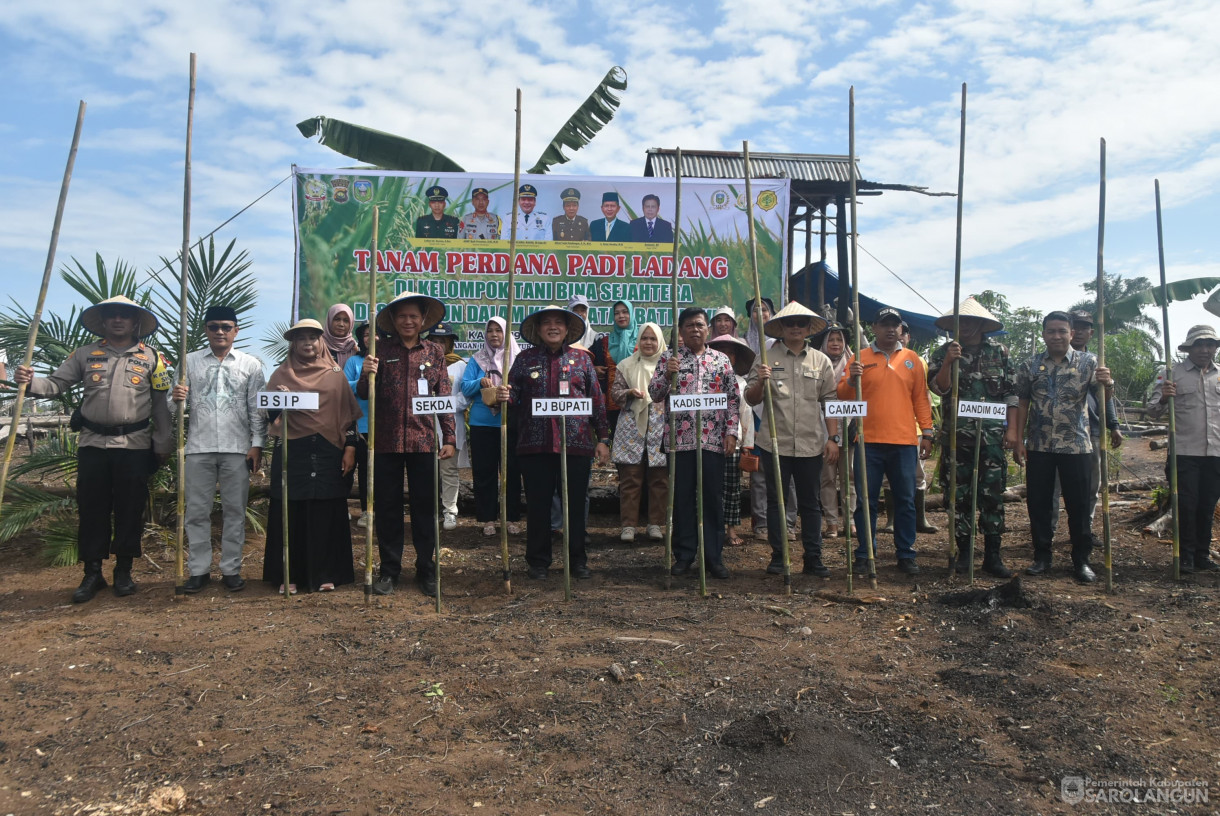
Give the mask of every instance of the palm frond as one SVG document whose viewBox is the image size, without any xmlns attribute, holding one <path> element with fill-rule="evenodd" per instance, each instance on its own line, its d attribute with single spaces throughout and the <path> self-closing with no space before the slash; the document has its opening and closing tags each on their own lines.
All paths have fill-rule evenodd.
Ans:
<svg viewBox="0 0 1220 816">
<path fill-rule="evenodd" d="M 43 535 L 43 554 L 53 566 L 70 566 L 78 561 L 78 548 L 77 527 L 75 519 L 56 519 L 49 525 Z"/>
<path fill-rule="evenodd" d="M 323 116 L 317 116 L 298 123 L 297 128 L 306 139 L 321 133 L 320 143 L 346 156 L 384 169 L 417 172 L 463 172 L 463 168 L 439 151 L 417 142 L 378 130 Z"/>
<path fill-rule="evenodd" d="M 273 366 L 277 366 L 288 357 L 289 342 L 283 338 L 283 334 L 289 329 L 291 324 L 281 321 L 273 324 L 265 330 L 261 340 L 264 360 L 270 360 Z"/>
<path fill-rule="evenodd" d="M 565 163 L 570 160 L 562 151 L 565 146 L 575 151 L 588 144 L 593 138 L 613 117 L 622 100 L 612 90 L 624 91 L 627 87 L 627 74 L 621 66 L 613 66 L 593 92 L 561 128 L 532 167 L 527 172 L 531 174 L 545 174 L 554 164 Z"/>
</svg>

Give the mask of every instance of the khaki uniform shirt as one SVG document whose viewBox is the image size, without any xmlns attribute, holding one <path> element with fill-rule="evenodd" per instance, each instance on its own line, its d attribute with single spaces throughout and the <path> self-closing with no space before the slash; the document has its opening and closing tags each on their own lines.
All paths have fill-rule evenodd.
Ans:
<svg viewBox="0 0 1220 816">
<path fill-rule="evenodd" d="M 47 378 L 33 378 L 27 389 L 34 396 L 57 396 L 69 390 L 78 383 L 84 383 L 84 394 L 81 406 L 82 416 L 94 423 L 112 426 L 134 424 L 151 417 L 152 425 L 127 435 L 105 436 L 82 428 L 79 438 L 79 446 L 113 449 L 145 450 L 152 447 L 157 454 L 169 454 L 173 448 L 171 441 L 171 418 L 164 391 L 153 391 L 152 374 L 158 363 L 157 351 L 139 341 L 123 351 L 114 347 L 103 340 L 75 349 L 59 368 Z"/>
<path fill-rule="evenodd" d="M 1193 456 L 1220 456 L 1220 370 L 1214 364 L 1204 371 L 1187 360 L 1174 365 L 1172 375 L 1177 391 L 1174 401 L 1174 412 L 1176 435 L 1176 451 L 1178 455 Z M 1153 396 L 1146 406 L 1149 417 L 1158 418 L 1168 412 L 1168 400 L 1162 397 L 1163 377 L 1156 384 Z"/>
<path fill-rule="evenodd" d="M 807 345 L 796 355 L 780 341 L 767 350 L 768 362 L 772 370 L 771 385 L 777 437 L 773 443 L 765 418 L 755 437 L 756 445 L 763 450 L 783 456 L 802 457 L 816 457 L 823 453 L 827 438 L 822 406 L 825 401 L 837 399 L 837 383 L 831 362 L 826 355 Z M 752 387 L 757 380 L 761 357 L 748 375 L 747 387 Z"/>
</svg>

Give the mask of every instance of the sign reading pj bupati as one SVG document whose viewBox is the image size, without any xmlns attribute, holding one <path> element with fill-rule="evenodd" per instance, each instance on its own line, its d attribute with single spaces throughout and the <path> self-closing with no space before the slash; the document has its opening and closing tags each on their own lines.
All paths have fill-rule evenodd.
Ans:
<svg viewBox="0 0 1220 816">
<path fill-rule="evenodd" d="M 373 207 L 380 208 L 377 307 L 405 291 L 424 293 L 447 303 L 446 319 L 458 326 L 461 350 L 481 346 L 483 328 L 493 315 L 508 318 L 515 329 L 526 315 L 550 303 L 565 305 L 575 294 L 588 298 L 590 323 L 601 332 L 612 326 L 615 301 L 631 302 L 637 324 L 649 321 L 668 327 L 672 322 L 674 180 L 666 178 L 523 176 L 516 192 L 511 175 L 435 173 L 425 175 L 376 170 L 353 172 L 294 168 L 298 264 L 293 317 L 324 319 L 330 305 L 350 304 L 358 321 L 367 320 Z M 740 313 L 753 294 L 748 243 L 749 228 L 743 180 L 684 179 L 678 288 L 679 306 L 699 305 L 711 310 L 727 303 Z M 764 294 L 782 303 L 790 184 L 785 178 L 752 182 L 760 275 Z M 507 316 L 509 248 L 514 193 L 518 199 L 514 315 Z"/>
</svg>

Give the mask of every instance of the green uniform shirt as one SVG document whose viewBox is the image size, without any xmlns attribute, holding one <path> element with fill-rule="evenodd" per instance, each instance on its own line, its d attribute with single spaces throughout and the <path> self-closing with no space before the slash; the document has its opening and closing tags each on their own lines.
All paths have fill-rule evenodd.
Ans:
<svg viewBox="0 0 1220 816">
<path fill-rule="evenodd" d="M 460 225 L 459 219 L 455 216 L 444 214 L 440 220 L 436 219 L 429 213 L 417 219 L 415 227 L 415 238 L 439 238 L 452 239 L 457 237 Z"/>
<path fill-rule="evenodd" d="M 1005 346 L 991 338 L 984 338 L 980 346 L 964 349 L 959 361 L 959 400 L 1001 403 L 1013 408 L 1018 405 L 1015 382 L 1016 371 Z M 935 379 L 943 366 L 949 344 L 944 344 L 933 352 L 928 367 L 928 384 L 933 393 L 943 397 L 947 412 L 950 407 L 951 388 L 942 394 L 935 384 Z M 994 420 L 983 420 L 983 445 L 1002 445 L 1006 423 Z M 957 446 L 973 447 L 975 434 L 974 421 L 959 419 Z M 943 448 L 948 449 L 948 413 L 942 412 L 941 443 Z"/>
</svg>

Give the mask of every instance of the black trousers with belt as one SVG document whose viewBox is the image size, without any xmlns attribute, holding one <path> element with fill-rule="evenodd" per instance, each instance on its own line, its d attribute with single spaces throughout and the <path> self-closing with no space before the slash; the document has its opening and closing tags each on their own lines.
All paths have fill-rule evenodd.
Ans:
<svg viewBox="0 0 1220 816">
<path fill-rule="evenodd" d="M 526 559 L 529 566 L 547 568 L 552 563 L 551 526 L 551 514 L 552 498 L 561 487 L 561 455 L 553 453 L 519 454 L 518 460 L 525 485 L 527 530 Z M 592 456 L 568 454 L 567 459 L 568 483 L 568 529 L 570 563 L 573 567 L 585 565 L 588 561 L 585 547 L 586 529 L 585 505 L 592 465 Z"/>
<path fill-rule="evenodd" d="M 427 576 L 433 573 L 436 540 L 435 525 L 437 508 L 434 474 L 435 453 L 376 453 L 374 472 L 376 489 L 374 502 L 376 534 L 381 562 L 380 574 L 397 580 L 401 573 L 405 539 L 403 486 L 405 474 L 410 509 L 412 539 L 416 554 L 416 569 Z"/>
<path fill-rule="evenodd" d="M 694 562 L 698 553 L 697 498 L 697 453 L 693 451 L 678 451 L 675 455 L 675 482 L 669 487 L 674 494 L 674 516 L 672 537 L 675 562 Z M 704 559 L 707 565 L 721 564 L 725 529 L 722 504 L 725 469 L 725 458 L 723 454 L 704 450 L 702 454 Z"/>
<path fill-rule="evenodd" d="M 78 544 L 78 559 L 83 562 L 105 560 L 111 555 L 134 558 L 142 555 L 141 542 L 144 525 L 144 513 L 148 499 L 148 480 L 156 463 L 150 449 L 133 450 L 80 447 L 78 451 L 77 495 L 79 515 Z"/>
</svg>

